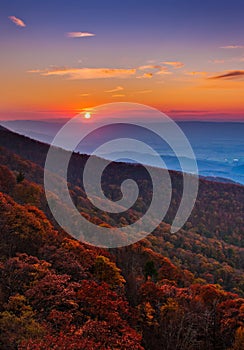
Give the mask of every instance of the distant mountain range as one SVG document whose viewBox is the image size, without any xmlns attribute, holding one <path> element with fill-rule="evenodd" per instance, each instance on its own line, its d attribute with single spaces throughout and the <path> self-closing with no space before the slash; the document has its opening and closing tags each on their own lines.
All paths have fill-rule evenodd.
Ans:
<svg viewBox="0 0 244 350">
<path fill-rule="evenodd" d="M 196 155 L 200 175 L 216 181 L 233 182 L 244 184 L 244 146 L 243 142 L 244 128 L 244 123 L 224 122 L 219 123 L 213 122 L 179 122 L 178 124 L 188 138 Z M 76 151 L 89 154 L 97 147 L 111 138 L 121 137 L 121 133 L 127 137 L 134 137 L 136 133 L 138 139 L 150 144 L 161 156 L 165 162 L 168 169 L 180 171 L 181 169 L 178 159 L 169 147 L 165 144 L 153 139 L 150 134 L 143 130 L 136 129 L 126 126 L 119 130 L 113 126 L 109 126 L 101 132 L 97 131 L 77 147 Z M 43 121 L 20 120 L 12 121 L 5 121 L 0 124 L 5 127 L 20 134 L 27 136 L 39 141 L 47 143 L 51 143 L 54 137 L 68 119 L 59 119 L 61 120 Z M 126 162 L 133 162 L 134 157 L 139 158 L 142 163 L 154 166 L 159 166 L 158 159 L 150 154 L 141 153 L 140 150 L 132 151 L 128 153 L 122 150 L 116 153 L 110 150 L 102 155 L 104 158 L 111 159 L 115 157 Z"/>
</svg>

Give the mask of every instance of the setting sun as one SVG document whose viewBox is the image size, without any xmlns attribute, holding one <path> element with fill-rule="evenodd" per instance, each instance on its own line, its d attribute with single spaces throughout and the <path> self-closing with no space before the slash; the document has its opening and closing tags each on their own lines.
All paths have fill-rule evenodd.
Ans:
<svg viewBox="0 0 244 350">
<path fill-rule="evenodd" d="M 91 117 L 91 113 L 90 112 L 86 112 L 84 116 L 85 119 L 90 119 Z"/>
</svg>

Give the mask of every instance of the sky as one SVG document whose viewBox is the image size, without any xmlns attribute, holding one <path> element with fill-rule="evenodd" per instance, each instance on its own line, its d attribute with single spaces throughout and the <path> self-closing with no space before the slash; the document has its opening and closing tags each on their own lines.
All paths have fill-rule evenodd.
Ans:
<svg viewBox="0 0 244 350">
<path fill-rule="evenodd" d="M 132 102 L 141 103 L 154 107 L 178 120 L 221 120 L 244 121 L 244 0 L 185 0 L 153 0 L 149 1 L 119 0 L 54 0 L 50 1 L 16 0 L 0 0 L 0 119 L 39 119 L 69 117 L 81 111 L 101 104 L 113 102 Z"/>
</svg>

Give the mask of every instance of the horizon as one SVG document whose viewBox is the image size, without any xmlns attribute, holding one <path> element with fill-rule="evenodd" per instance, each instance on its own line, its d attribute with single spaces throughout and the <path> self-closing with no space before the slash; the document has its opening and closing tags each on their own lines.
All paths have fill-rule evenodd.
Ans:
<svg viewBox="0 0 244 350">
<path fill-rule="evenodd" d="M 244 118 L 243 120 L 235 119 L 237 120 L 226 119 L 228 120 L 220 119 L 213 119 L 209 120 L 203 119 L 177 119 L 171 116 L 170 116 L 173 121 L 178 124 L 181 123 L 205 123 L 228 124 L 234 123 L 235 124 L 240 124 L 244 123 Z M 46 123 L 61 122 L 65 122 L 73 118 L 71 117 L 55 117 L 57 118 L 48 119 L 50 118 L 36 119 L 0 119 L 0 123 L 13 122 L 42 122 Z M 152 123 L 149 120 L 148 123 Z M 161 122 L 159 121 L 158 121 L 159 124 Z M 157 121 L 153 122 L 157 123 Z"/>
</svg>

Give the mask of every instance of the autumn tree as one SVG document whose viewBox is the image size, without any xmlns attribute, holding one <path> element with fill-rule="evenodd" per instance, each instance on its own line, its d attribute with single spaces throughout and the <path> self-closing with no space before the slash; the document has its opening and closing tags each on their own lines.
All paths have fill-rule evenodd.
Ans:
<svg viewBox="0 0 244 350">
<path fill-rule="evenodd" d="M 240 327 L 236 330 L 234 343 L 232 347 L 228 350 L 243 350 L 244 346 L 244 327 L 242 326 Z"/>
<path fill-rule="evenodd" d="M 116 264 L 111 261 L 106 257 L 102 256 L 97 256 L 95 260 L 94 267 L 94 275 L 99 281 L 104 282 L 105 282 L 113 288 L 120 287 L 125 283 L 125 279 L 123 278 L 121 274 L 121 270 L 116 266 Z"/>
<path fill-rule="evenodd" d="M 8 302 L 4 305 L 5 311 L 0 312 L 0 347 L 4 350 L 15 349 L 23 340 L 39 338 L 45 334 L 45 330 L 35 319 L 35 314 L 32 309 L 28 304 L 26 298 L 22 295 L 17 294 L 10 297 Z"/>
</svg>

